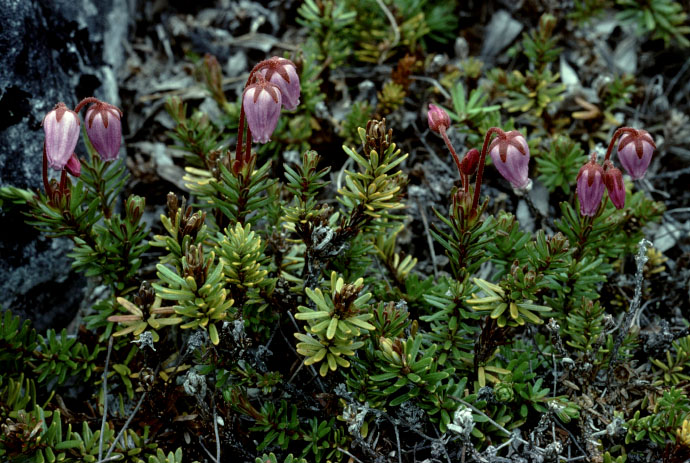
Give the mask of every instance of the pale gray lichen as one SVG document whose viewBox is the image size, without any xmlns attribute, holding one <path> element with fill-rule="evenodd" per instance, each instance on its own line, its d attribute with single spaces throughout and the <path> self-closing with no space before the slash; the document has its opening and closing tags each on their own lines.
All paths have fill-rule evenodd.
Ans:
<svg viewBox="0 0 690 463">
<path fill-rule="evenodd" d="M 153 337 L 151 331 L 143 331 L 138 338 L 130 342 L 138 344 L 140 349 L 147 347 L 151 348 L 154 352 L 156 350 L 153 343 Z"/>
<path fill-rule="evenodd" d="M 463 440 L 469 440 L 471 432 L 474 428 L 475 424 L 471 410 L 463 405 L 460 405 L 454 414 L 452 423 L 448 424 L 448 430 L 453 432 L 461 436 Z"/>
</svg>

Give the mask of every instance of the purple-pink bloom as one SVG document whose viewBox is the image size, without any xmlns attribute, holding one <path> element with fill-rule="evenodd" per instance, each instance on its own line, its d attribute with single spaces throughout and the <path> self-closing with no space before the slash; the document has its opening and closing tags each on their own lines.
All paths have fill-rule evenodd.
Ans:
<svg viewBox="0 0 690 463">
<path fill-rule="evenodd" d="M 493 162 L 501 175 L 512 184 L 513 187 L 519 189 L 527 187 L 530 183 L 528 175 L 530 154 L 528 145 L 524 136 L 517 131 L 500 132 L 489 146 L 489 153 Z"/>
<path fill-rule="evenodd" d="M 295 64 L 291 60 L 275 56 L 262 63 L 264 67 L 260 70 L 260 74 L 269 82 L 275 85 L 280 89 L 282 102 L 283 107 L 288 110 L 293 110 L 299 105 L 301 92 L 300 83 Z"/>
<path fill-rule="evenodd" d="M 81 172 L 81 164 L 78 158 L 74 152 L 65 166 L 68 173 L 75 177 L 79 177 Z"/>
<path fill-rule="evenodd" d="M 583 216 L 595 216 L 600 205 L 603 194 L 605 188 L 603 180 L 603 169 L 596 161 L 596 154 L 593 152 L 589 162 L 582 166 L 577 177 L 577 193 L 580 204 L 580 211 Z"/>
<path fill-rule="evenodd" d="M 429 107 L 427 115 L 429 128 L 434 132 L 439 133 L 448 129 L 451 123 L 449 116 L 446 111 L 439 107 L 433 104 L 429 104 Z"/>
<path fill-rule="evenodd" d="M 100 101 L 91 105 L 88 109 L 86 115 L 86 128 L 87 134 L 91 143 L 100 156 L 103 161 L 112 161 L 118 157 L 121 143 L 121 120 L 122 112 L 115 106 Z"/>
<path fill-rule="evenodd" d="M 625 132 L 619 140 L 618 149 L 618 157 L 621 164 L 629 175 L 635 180 L 643 178 L 649 165 L 656 146 L 650 134 L 644 130 L 635 130 L 632 132 Z"/>
<path fill-rule="evenodd" d="M 625 203 L 626 192 L 621 171 L 613 166 L 611 162 L 607 160 L 604 164 L 604 175 L 603 180 L 609 195 L 609 197 L 616 208 L 621 209 L 624 207 Z"/>
<path fill-rule="evenodd" d="M 280 114 L 281 104 L 281 92 L 278 86 L 266 81 L 260 74 L 256 82 L 248 86 L 245 90 L 243 96 L 243 107 L 249 127 L 254 140 L 260 143 L 266 143 L 270 141 L 270 137 L 275 129 Z"/>
<path fill-rule="evenodd" d="M 45 117 L 42 124 L 44 129 L 45 137 L 45 147 L 47 160 L 50 167 L 56 170 L 62 170 L 68 162 L 73 153 L 79 138 L 79 126 L 80 124 L 78 116 L 74 111 L 68 109 L 64 103 L 60 102 Z"/>
</svg>

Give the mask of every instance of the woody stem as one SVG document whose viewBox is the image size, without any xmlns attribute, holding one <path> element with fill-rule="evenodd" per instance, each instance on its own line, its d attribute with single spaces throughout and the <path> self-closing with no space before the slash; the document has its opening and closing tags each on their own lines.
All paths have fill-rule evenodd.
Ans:
<svg viewBox="0 0 690 463">
<path fill-rule="evenodd" d="M 463 190 L 465 189 L 465 177 L 462 172 L 461 167 L 461 163 L 452 144 L 447 135 L 444 127 L 440 127 L 439 131 L 447 147 L 451 153 L 456 164 L 461 179 Z"/>
<path fill-rule="evenodd" d="M 478 204 L 480 193 L 485 162 L 485 158 L 487 153 L 490 140 L 493 134 L 500 134 L 504 132 L 501 129 L 496 127 L 492 127 L 487 131 L 482 148 L 480 155 L 479 162 L 475 184 L 475 188 L 472 206 L 472 211 L 476 211 Z"/>
<path fill-rule="evenodd" d="M 616 130 L 613 135 L 609 143 L 604 160 L 605 161 L 609 160 L 610 157 L 616 142 L 619 137 L 625 133 L 635 133 L 635 129 L 628 127 L 621 127 Z"/>
<path fill-rule="evenodd" d="M 49 198 L 52 196 L 52 193 L 49 181 L 48 182 L 47 170 L 48 166 L 47 165 L 47 156 L 45 143 L 44 141 L 43 152 L 43 174 L 42 172 L 44 187 L 46 194 Z"/>
</svg>

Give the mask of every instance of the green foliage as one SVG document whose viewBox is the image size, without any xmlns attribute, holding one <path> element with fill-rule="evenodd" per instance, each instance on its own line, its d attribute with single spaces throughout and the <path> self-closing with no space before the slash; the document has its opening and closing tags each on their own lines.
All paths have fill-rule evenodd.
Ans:
<svg viewBox="0 0 690 463">
<path fill-rule="evenodd" d="M 690 32 L 690 28 L 687 24 L 687 14 L 681 4 L 672 0 L 616 0 L 616 4 L 623 9 L 617 16 L 617 19 L 624 23 L 635 25 L 639 34 L 651 33 L 652 38 L 663 39 L 667 47 L 672 41 L 685 48 L 690 47 L 690 41 L 687 36 Z"/>
<path fill-rule="evenodd" d="M 375 328 L 368 321 L 373 317 L 366 304 L 371 297 L 371 293 L 366 293 L 360 296 L 363 280 L 359 279 L 352 284 L 345 284 L 343 279 L 332 271 L 331 278 L 331 294 L 324 294 L 320 288 L 313 290 L 306 288 L 305 293 L 317 308 L 313 309 L 305 306 L 298 306 L 300 313 L 296 314 L 295 318 L 308 321 L 309 325 L 307 330 L 309 334 L 295 333 L 295 337 L 302 342 L 297 344 L 297 351 L 306 357 L 304 365 L 312 365 L 321 362 L 320 371 L 321 376 L 325 376 L 329 370 L 334 371 L 340 366 L 346 368 L 351 364 L 343 356 L 354 356 L 356 350 L 365 344 L 361 341 L 355 341 L 362 333 L 362 329 L 366 332 Z"/>
<path fill-rule="evenodd" d="M 351 53 L 351 38 L 348 33 L 350 28 L 354 23 L 358 13 L 351 9 L 347 3 L 333 0 L 327 0 L 319 2 L 312 0 L 305 0 L 298 9 L 299 18 L 297 18 L 297 22 L 308 29 L 311 40 L 319 49 L 316 59 L 321 62 L 327 62 L 331 68 L 336 68 L 341 65 Z"/>
<path fill-rule="evenodd" d="M 566 135 L 562 135 L 552 139 L 548 153 L 535 158 L 540 180 L 551 193 L 559 187 L 565 195 L 571 194 L 571 186 L 575 184 L 575 180 L 580 168 L 587 161 L 584 157 L 585 153 L 581 146 Z"/>
<path fill-rule="evenodd" d="M 547 313 L 551 311 L 550 307 L 533 304 L 531 300 L 515 299 L 515 293 L 513 292 L 507 294 L 501 286 L 495 285 L 481 279 L 476 278 L 472 281 L 485 293 L 485 297 L 478 297 L 475 295 L 466 302 L 475 310 L 480 311 L 488 311 L 491 318 L 496 319 L 499 327 L 503 327 L 507 324 L 513 325 L 523 325 L 527 322 L 541 324 L 545 321 L 536 313 Z"/>
<path fill-rule="evenodd" d="M 181 329 L 190 329 L 203 328 L 207 330 L 213 344 L 219 344 L 219 324 L 228 319 L 234 300 L 228 297 L 228 293 L 223 284 L 224 276 L 223 272 L 224 266 L 221 262 L 215 263 L 215 255 L 213 251 L 205 255 L 202 244 L 198 246 L 190 245 L 182 259 L 182 266 L 181 273 L 178 269 L 173 270 L 163 264 L 157 264 L 157 274 L 162 284 L 152 284 L 160 299 L 173 301 L 175 313 L 181 316 Z"/>
<path fill-rule="evenodd" d="M 632 419 L 626 422 L 627 433 L 625 443 L 639 441 L 646 438 L 659 445 L 664 445 L 675 438 L 677 431 L 690 414 L 690 401 L 687 396 L 682 390 L 672 387 L 660 396 L 651 396 L 646 401 L 653 402 L 648 404 L 651 414 L 642 415 L 640 410 L 636 411 Z"/>
<path fill-rule="evenodd" d="M 550 63 L 554 62 L 562 54 L 563 49 L 556 46 L 558 39 L 552 35 L 557 23 L 557 19 L 549 13 L 545 13 L 540 17 L 538 27 L 529 33 L 524 33 L 522 42 L 523 52 L 533 66 L 538 69 L 542 69 Z"/>
<path fill-rule="evenodd" d="M 260 457 L 256 457 L 255 463 L 278 463 L 278 460 L 274 453 L 271 452 L 270 454 L 264 454 Z M 286 463 L 307 463 L 307 460 L 300 458 L 295 458 L 291 453 L 281 462 Z"/>
<path fill-rule="evenodd" d="M 0 363 L 5 371 L 14 372 L 19 375 L 22 371 L 33 373 L 38 383 L 42 383 L 56 379 L 58 384 L 64 383 L 67 378 L 77 377 L 86 380 L 90 378 L 96 366 L 95 361 L 101 349 L 101 345 L 91 348 L 80 342 L 73 336 L 68 336 L 65 329 L 58 335 L 55 330 L 48 329 L 45 337 L 35 332 L 29 321 L 22 322 L 18 316 L 13 316 L 9 310 L 5 310 L 0 319 Z"/>
<path fill-rule="evenodd" d="M 417 335 L 406 339 L 396 338 L 392 339 L 382 337 L 377 340 L 378 348 L 375 353 L 377 358 L 377 371 L 373 371 L 370 380 L 376 384 L 377 393 L 386 398 L 390 406 L 397 406 L 413 398 L 435 393 L 439 387 L 441 382 L 453 374 L 454 368 L 440 369 L 435 355 L 436 345 L 421 350 L 423 336 Z"/>
<path fill-rule="evenodd" d="M 363 155 L 358 154 L 355 150 L 349 147 L 343 147 L 347 155 L 356 162 L 359 168 L 359 172 L 345 171 L 345 187 L 338 191 L 340 195 L 339 200 L 351 214 L 347 227 L 354 227 L 361 223 L 365 224 L 378 219 L 379 223 L 382 219 L 393 220 L 400 219 L 392 212 L 403 207 L 399 200 L 402 196 L 407 180 L 402 171 L 394 169 L 407 158 L 407 154 L 401 155 L 401 151 L 392 140 L 392 130 L 386 132 L 385 120 L 381 123 L 368 125 L 367 130 L 360 128 L 359 133 L 364 149 Z"/>
<path fill-rule="evenodd" d="M 166 100 L 165 109 L 176 124 L 175 129 L 169 133 L 170 137 L 177 142 L 176 148 L 190 154 L 187 158 L 191 165 L 200 167 L 211 168 L 214 158 L 218 156 L 214 151 L 220 149 L 220 132 L 213 124 L 205 114 L 199 111 L 194 111 L 191 117 L 188 117 L 187 104 L 182 103 L 179 97 L 173 96 Z"/>
<path fill-rule="evenodd" d="M 661 377 L 656 381 L 656 385 L 662 384 L 675 386 L 684 381 L 690 380 L 688 373 L 690 369 L 690 336 L 688 336 L 673 342 L 672 348 L 676 354 L 674 358 L 670 350 L 666 350 L 666 362 L 652 358 L 651 362 L 660 369 L 658 372 Z"/>
</svg>

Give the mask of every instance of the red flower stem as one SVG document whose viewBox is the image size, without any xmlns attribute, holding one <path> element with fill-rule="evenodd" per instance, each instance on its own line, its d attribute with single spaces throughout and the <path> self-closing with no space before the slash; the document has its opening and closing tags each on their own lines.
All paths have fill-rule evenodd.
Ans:
<svg viewBox="0 0 690 463">
<path fill-rule="evenodd" d="M 49 198 L 52 196 L 52 190 L 49 183 L 47 173 L 48 164 L 47 160 L 47 156 L 45 142 L 44 140 L 43 153 L 43 171 L 42 175 L 43 179 L 44 187 L 46 194 Z"/>
<path fill-rule="evenodd" d="M 99 100 L 94 97 L 88 97 L 83 99 L 82 99 L 77 105 L 74 110 L 75 113 L 79 113 L 80 111 L 86 104 L 99 102 Z"/>
<path fill-rule="evenodd" d="M 250 158 L 252 153 L 251 149 L 252 139 L 252 135 L 250 130 L 248 126 L 247 128 L 247 136 L 246 141 L 245 156 L 243 161 L 243 165 L 249 164 Z"/>
<path fill-rule="evenodd" d="M 487 153 L 490 140 L 493 134 L 500 134 L 504 131 L 496 127 L 492 127 L 486 133 L 480 156 L 476 179 L 475 184 L 475 188 L 472 206 L 472 212 L 476 211 L 478 204 L 480 193 L 484 168 L 485 164 L 485 158 Z"/>
<path fill-rule="evenodd" d="M 238 133 L 236 149 L 236 160 L 243 164 L 244 164 L 243 147 L 243 140 L 245 121 L 245 114 L 243 102 L 241 100 L 241 109 L 238 127 Z M 257 63 L 250 72 L 247 80 L 245 84 L 245 89 L 252 81 L 256 72 L 258 72 L 267 60 Z M 247 147 L 245 150 L 248 159 L 251 152 L 251 132 L 247 126 Z"/>
<path fill-rule="evenodd" d="M 461 169 L 461 163 L 459 158 L 456 153 L 449 138 L 446 133 L 446 129 L 440 126 L 439 131 L 447 147 L 452 155 L 458 170 L 461 179 L 463 190 L 465 190 L 466 183 L 465 182 L 465 177 Z"/>
<path fill-rule="evenodd" d="M 241 102 L 241 110 L 238 128 L 238 133 L 236 151 L 236 160 L 240 161 L 241 159 L 243 143 L 243 137 L 245 121 L 245 114 L 243 106 L 243 102 Z"/>
<path fill-rule="evenodd" d="M 605 161 L 609 160 L 610 157 L 616 142 L 619 137 L 625 133 L 634 133 L 637 131 L 633 128 L 629 127 L 621 127 L 616 130 L 613 135 L 609 143 L 606 154 L 604 160 Z"/>
<path fill-rule="evenodd" d="M 61 194 L 64 194 L 65 189 L 66 185 L 66 180 L 67 178 L 66 171 L 63 167 L 63 169 L 61 172 L 60 182 L 59 186 L 59 190 Z"/>
</svg>

